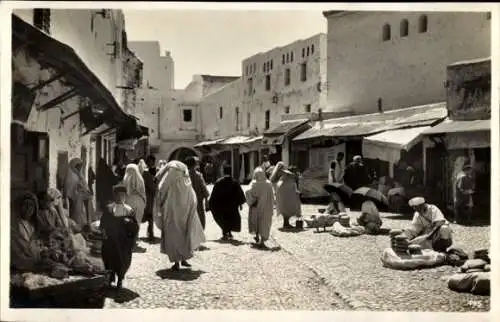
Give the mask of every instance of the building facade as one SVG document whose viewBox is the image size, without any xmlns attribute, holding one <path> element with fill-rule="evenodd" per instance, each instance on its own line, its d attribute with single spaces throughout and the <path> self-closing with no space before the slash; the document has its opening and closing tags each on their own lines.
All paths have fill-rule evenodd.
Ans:
<svg viewBox="0 0 500 322">
<path fill-rule="evenodd" d="M 245 114 L 243 120 L 244 130 L 255 130 L 261 133 L 279 125 L 282 115 L 304 113 L 309 114 L 322 108 L 326 103 L 327 96 L 326 77 L 326 34 L 318 34 L 307 39 L 299 40 L 282 47 L 278 47 L 266 52 L 257 54 L 242 60 L 242 107 Z"/>
<path fill-rule="evenodd" d="M 367 113 L 446 101 L 446 92 L 443 86 L 446 73 L 446 66 L 456 61 L 490 56 L 491 14 L 476 12 L 393 12 L 329 11 L 323 13 L 328 22 L 327 66 L 328 70 L 328 107 L 325 111 L 360 113 Z"/>
</svg>

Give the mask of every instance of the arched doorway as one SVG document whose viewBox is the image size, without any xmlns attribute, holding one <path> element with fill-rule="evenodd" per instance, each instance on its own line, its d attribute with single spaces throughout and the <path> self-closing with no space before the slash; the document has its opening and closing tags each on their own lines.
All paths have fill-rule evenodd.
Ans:
<svg viewBox="0 0 500 322">
<path fill-rule="evenodd" d="M 193 150 L 189 148 L 182 147 L 175 150 L 170 154 L 169 159 L 168 161 L 177 160 L 182 162 L 187 158 L 193 156 L 197 156 L 197 153 Z"/>
</svg>

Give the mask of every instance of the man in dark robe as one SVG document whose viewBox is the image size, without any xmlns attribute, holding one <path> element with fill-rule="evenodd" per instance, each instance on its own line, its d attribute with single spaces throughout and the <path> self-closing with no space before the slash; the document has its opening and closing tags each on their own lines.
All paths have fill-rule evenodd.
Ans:
<svg viewBox="0 0 500 322">
<path fill-rule="evenodd" d="M 370 181 L 370 177 L 366 168 L 364 164 L 361 156 L 358 155 L 354 157 L 352 162 L 345 168 L 344 179 L 345 184 L 354 190 L 364 186 L 368 186 L 371 182 Z"/>
<path fill-rule="evenodd" d="M 110 200 L 113 200 L 113 186 L 117 184 L 120 180 L 113 171 L 107 164 L 103 158 L 100 158 L 98 162 L 97 168 L 96 179 L 96 194 L 98 206 L 101 210 L 104 210 Z"/>
<path fill-rule="evenodd" d="M 199 158 L 195 157 L 190 157 L 186 159 L 185 163 L 189 170 L 190 179 L 197 198 L 197 210 L 203 229 L 205 229 L 206 222 L 205 213 L 205 200 L 209 197 L 210 193 L 209 192 L 202 174 L 199 172 L 200 162 Z"/>
<path fill-rule="evenodd" d="M 145 183 L 146 197 L 146 205 L 143 220 L 144 222 L 148 222 L 148 239 L 150 242 L 154 241 L 154 237 L 153 204 L 157 189 L 157 183 L 155 177 L 157 172 L 156 163 L 156 158 L 150 154 L 146 159 L 146 163 L 148 167 L 147 171 L 143 172 L 143 178 Z"/>
<path fill-rule="evenodd" d="M 224 172 L 224 176 L 218 179 L 215 184 L 209 201 L 209 208 L 211 211 L 216 222 L 222 230 L 222 240 L 228 240 L 233 238 L 232 232 L 241 232 L 241 217 L 239 212 L 246 201 L 244 193 L 239 183 L 231 177 L 232 169 L 230 166 L 225 166 L 223 170 Z"/>
</svg>

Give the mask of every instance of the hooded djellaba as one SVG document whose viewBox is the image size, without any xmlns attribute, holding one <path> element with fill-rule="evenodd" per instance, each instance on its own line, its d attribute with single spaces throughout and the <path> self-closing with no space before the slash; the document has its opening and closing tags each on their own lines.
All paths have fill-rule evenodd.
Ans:
<svg viewBox="0 0 500 322">
<path fill-rule="evenodd" d="M 215 182 L 209 202 L 209 208 L 211 211 L 216 222 L 222 230 L 223 235 L 222 239 L 227 240 L 233 237 L 231 232 L 241 232 L 241 218 L 239 210 L 246 201 L 244 193 L 239 183 L 231 177 L 232 169 L 230 166 L 224 166 L 224 176 Z"/>
</svg>

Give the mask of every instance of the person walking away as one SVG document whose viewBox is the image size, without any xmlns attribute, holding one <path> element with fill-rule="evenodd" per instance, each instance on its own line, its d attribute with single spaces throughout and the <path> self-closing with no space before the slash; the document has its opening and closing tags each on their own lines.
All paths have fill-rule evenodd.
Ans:
<svg viewBox="0 0 500 322">
<path fill-rule="evenodd" d="M 283 174 L 277 184 L 276 189 L 276 194 L 277 212 L 283 216 L 283 229 L 293 228 L 289 222 L 290 218 L 294 216 L 301 217 L 301 207 L 300 194 L 297 187 L 294 174 L 287 170 L 282 170 Z"/>
<path fill-rule="evenodd" d="M 83 163 L 80 158 L 75 158 L 70 161 L 65 179 L 64 190 L 64 196 L 67 200 L 69 204 L 69 217 L 82 227 L 90 224 L 90 219 L 86 205 L 86 201 L 90 199 L 92 195 L 85 179 L 81 171 Z"/>
<path fill-rule="evenodd" d="M 127 190 L 127 194 L 126 203 L 134 209 L 134 213 L 136 217 L 136 221 L 139 228 L 142 221 L 146 205 L 146 197 L 145 184 L 139 169 L 138 165 L 131 163 L 126 168 L 123 183 Z M 140 252 L 144 252 L 147 250 L 141 247 L 139 247 L 137 243 L 133 251 Z"/>
<path fill-rule="evenodd" d="M 192 186 L 188 169 L 186 165 L 178 161 L 169 161 L 162 170 L 157 174 L 158 186 L 158 191 L 155 199 L 153 212 L 156 226 L 161 230 L 161 238 L 160 251 L 168 256 L 169 260 L 175 264 L 170 268 L 175 271 L 179 270 L 181 265 L 187 267 L 191 267 L 187 260 L 193 257 L 194 251 L 200 247 L 206 240 L 203 229 L 197 211 L 197 204 L 195 192 Z"/>
<path fill-rule="evenodd" d="M 361 156 L 357 155 L 358 156 L 354 156 L 353 161 L 346 167 L 344 177 L 345 184 L 349 186 L 352 190 L 356 190 L 360 187 L 367 186 L 370 184 L 370 180 L 367 169 L 364 164 Z"/>
<path fill-rule="evenodd" d="M 380 216 L 379 211 L 375 203 L 371 200 L 367 200 L 362 203 L 361 209 L 361 216 L 357 220 L 358 224 L 364 227 L 367 234 L 371 234 L 374 235 L 379 233 L 382 225 L 382 221 Z"/>
<path fill-rule="evenodd" d="M 454 219 L 455 223 L 465 221 L 465 219 L 470 222 L 472 215 L 473 206 L 474 184 L 474 180 L 472 174 L 473 168 L 469 165 L 465 165 L 462 169 L 462 171 L 458 173 L 455 183 L 454 209 L 455 217 Z"/>
<path fill-rule="evenodd" d="M 266 177 L 269 177 L 271 175 L 268 175 L 268 171 L 271 166 L 271 161 L 270 163 L 268 155 L 263 155 L 263 160 L 260 167 L 264 172 L 266 175 Z"/>
<path fill-rule="evenodd" d="M 154 242 L 154 232 L 153 209 L 153 205 L 156 192 L 157 186 L 155 178 L 157 170 L 155 166 L 156 160 L 155 156 L 149 155 L 146 159 L 147 170 L 143 172 L 143 179 L 145 184 L 146 200 L 146 205 L 144 213 L 143 221 L 148 223 L 147 233 L 147 237 L 150 242 Z"/>
<path fill-rule="evenodd" d="M 208 161 L 205 165 L 204 170 L 206 178 L 206 182 L 209 184 L 213 184 L 215 180 L 214 177 L 214 167 L 212 162 L 210 161 Z"/>
<path fill-rule="evenodd" d="M 249 206 L 249 231 L 251 234 L 255 233 L 255 240 L 259 247 L 265 248 L 265 242 L 269 239 L 272 222 L 274 197 L 273 189 L 270 181 L 266 177 L 264 170 L 260 167 L 257 167 L 254 171 L 253 179 L 250 184 L 249 188 L 246 192 L 247 203 Z"/>
<path fill-rule="evenodd" d="M 202 175 L 199 170 L 199 166 L 200 162 L 197 157 L 189 157 L 185 163 L 188 168 L 192 186 L 195 192 L 197 200 L 197 212 L 201 223 L 204 230 L 206 225 L 206 221 L 205 208 L 206 202 L 210 194 L 207 187 Z"/>
<path fill-rule="evenodd" d="M 445 252 L 452 244 L 452 232 L 451 227 L 438 207 L 431 204 L 427 204 L 423 197 L 416 197 L 409 200 L 409 205 L 413 208 L 415 212 L 410 228 L 404 230 L 404 234 L 410 239 L 410 244 L 415 244 L 420 245 L 422 249 L 433 249 L 439 252 Z"/>
<path fill-rule="evenodd" d="M 121 181 L 116 175 L 103 158 L 100 158 L 98 162 L 97 168 L 96 179 L 96 192 L 97 202 L 99 209 L 103 210 L 108 204 L 109 200 L 113 200 L 113 187 Z"/>
<path fill-rule="evenodd" d="M 109 282 L 110 286 L 117 279 L 117 288 L 121 288 L 125 275 L 130 267 L 132 259 L 132 252 L 135 245 L 139 229 L 139 224 L 133 208 L 126 203 L 127 195 L 127 188 L 123 185 L 116 185 L 113 190 L 116 199 L 106 207 L 101 218 L 100 227 L 103 232 L 104 238 L 102 244 L 101 255 L 106 270 L 110 270 L 111 274 Z"/>
<path fill-rule="evenodd" d="M 331 162 L 330 167 L 328 179 L 328 183 L 330 184 L 335 183 L 343 183 L 343 180 L 344 170 L 342 166 L 342 162 L 344 158 L 344 153 L 340 151 L 337 155 L 335 160 Z"/>
<path fill-rule="evenodd" d="M 228 240 L 233 238 L 232 232 L 241 232 L 241 218 L 239 210 L 242 210 L 242 206 L 246 201 L 244 193 L 239 183 L 231 177 L 232 169 L 229 165 L 224 168 L 225 177 L 219 178 L 215 183 L 208 204 L 209 208 L 213 215 L 215 221 L 222 230 L 222 240 Z"/>
</svg>

